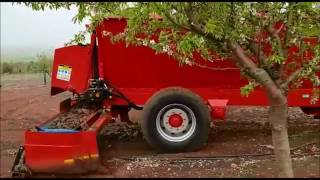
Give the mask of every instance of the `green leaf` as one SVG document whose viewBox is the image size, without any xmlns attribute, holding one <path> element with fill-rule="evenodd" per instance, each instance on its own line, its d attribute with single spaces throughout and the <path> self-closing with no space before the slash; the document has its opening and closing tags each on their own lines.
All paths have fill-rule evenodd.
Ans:
<svg viewBox="0 0 320 180">
<path fill-rule="evenodd" d="M 253 81 L 250 81 L 248 84 L 240 88 L 240 92 L 241 96 L 246 97 L 248 97 L 251 92 L 253 92 L 254 88 L 258 85 Z"/>
</svg>

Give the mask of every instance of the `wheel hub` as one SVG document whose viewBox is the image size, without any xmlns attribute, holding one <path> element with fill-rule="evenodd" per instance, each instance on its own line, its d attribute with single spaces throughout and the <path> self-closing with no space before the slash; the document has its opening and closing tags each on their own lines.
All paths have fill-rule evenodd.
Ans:
<svg viewBox="0 0 320 180">
<path fill-rule="evenodd" d="M 176 128 L 181 126 L 183 122 L 183 120 L 181 116 L 177 114 L 174 114 L 170 116 L 169 119 L 169 123 L 171 126 Z"/>
<path fill-rule="evenodd" d="M 171 104 L 166 106 L 160 110 L 157 116 L 156 122 L 157 130 L 162 137 L 167 140 L 173 142 L 181 142 L 189 138 L 194 133 L 196 125 L 196 119 L 191 109 L 186 106 L 182 104 Z"/>
</svg>

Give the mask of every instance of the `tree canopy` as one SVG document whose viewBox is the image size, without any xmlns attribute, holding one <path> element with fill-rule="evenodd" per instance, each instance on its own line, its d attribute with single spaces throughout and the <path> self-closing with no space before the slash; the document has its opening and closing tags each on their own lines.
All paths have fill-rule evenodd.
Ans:
<svg viewBox="0 0 320 180">
<path fill-rule="evenodd" d="M 114 37 L 115 40 L 124 39 L 130 44 L 147 45 L 161 53 L 167 53 L 174 56 L 182 63 L 191 61 L 194 53 L 198 51 L 206 60 L 213 60 L 224 57 L 236 59 L 233 49 L 242 48 L 244 57 L 250 57 L 250 64 L 266 71 L 272 80 L 276 82 L 279 87 L 286 89 L 291 82 L 295 81 L 294 85 L 299 85 L 304 78 L 309 78 L 316 88 L 320 83 L 319 78 L 315 73 L 319 66 L 319 59 L 320 45 L 312 46 L 302 39 L 308 37 L 320 37 L 320 10 L 318 2 L 220 2 L 138 2 L 134 3 L 114 2 L 68 2 L 64 3 L 58 2 L 49 3 L 41 2 L 37 3 L 24 3 L 36 10 L 43 10 L 47 7 L 51 9 L 65 8 L 69 10 L 72 5 L 78 6 L 78 13 L 73 19 L 74 23 L 81 22 L 88 17 L 93 24 L 88 29 L 89 33 L 106 17 L 112 15 L 127 17 L 128 21 L 127 31 Z M 246 62 L 237 60 L 235 63 L 242 69 L 243 74 L 249 78 L 251 82 L 240 91 L 246 96 L 255 87 L 267 80 L 251 70 Z M 307 48 L 312 54 L 312 60 L 305 61 L 300 59 Z M 151 35 L 160 28 L 168 28 L 172 30 L 161 31 L 157 40 Z M 75 36 L 74 43 L 84 40 L 84 31 Z M 296 49 L 297 53 L 293 57 L 289 57 L 288 50 Z M 147 37 L 140 39 L 136 37 L 143 32 Z M 150 15 L 162 16 L 161 21 L 157 18 L 150 18 Z M 263 50 L 268 49 L 272 51 L 266 54 Z M 288 63 L 289 60 L 296 59 Z M 296 62 L 300 58 L 299 64 Z"/>
</svg>

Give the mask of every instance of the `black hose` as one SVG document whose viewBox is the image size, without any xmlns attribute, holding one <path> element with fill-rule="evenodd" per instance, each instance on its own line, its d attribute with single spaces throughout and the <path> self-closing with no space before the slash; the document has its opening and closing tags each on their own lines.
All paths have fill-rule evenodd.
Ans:
<svg viewBox="0 0 320 180">
<path fill-rule="evenodd" d="M 118 94 L 112 93 L 114 92 L 109 91 L 110 94 L 117 97 L 122 99 L 128 102 L 129 106 L 137 110 L 143 110 L 143 107 L 139 106 L 138 106 L 127 98 L 121 91 L 109 82 L 107 82 L 107 85 L 111 86 Z"/>
<path fill-rule="evenodd" d="M 114 93 L 109 91 L 110 94 L 117 97 L 122 99 L 128 102 L 129 106 L 137 110 L 141 110 L 144 108 L 139 106 L 138 106 L 132 102 L 124 96 L 117 94 Z"/>
</svg>

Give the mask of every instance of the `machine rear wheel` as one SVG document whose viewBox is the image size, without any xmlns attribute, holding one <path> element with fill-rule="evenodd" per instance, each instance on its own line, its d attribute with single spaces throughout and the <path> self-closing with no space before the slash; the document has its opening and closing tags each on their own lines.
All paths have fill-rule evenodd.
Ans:
<svg viewBox="0 0 320 180">
<path fill-rule="evenodd" d="M 161 90 L 152 96 L 145 105 L 142 114 L 142 122 L 141 124 L 143 133 L 145 138 L 150 145 L 161 152 L 167 152 L 171 153 L 185 151 L 192 151 L 206 144 L 210 128 L 210 122 L 211 118 L 208 106 L 204 102 L 201 97 L 186 89 L 177 87 L 172 87 Z"/>
</svg>

